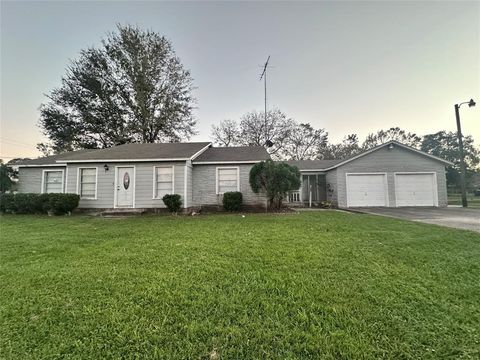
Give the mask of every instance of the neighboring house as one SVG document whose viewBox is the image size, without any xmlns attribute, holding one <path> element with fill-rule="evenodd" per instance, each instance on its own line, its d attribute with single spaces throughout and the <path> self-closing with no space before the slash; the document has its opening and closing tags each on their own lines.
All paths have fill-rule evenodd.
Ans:
<svg viewBox="0 0 480 360">
<path fill-rule="evenodd" d="M 181 195 L 184 208 L 222 204 L 222 193 L 229 191 L 239 191 L 243 193 L 244 205 L 256 207 L 265 205 L 265 197 L 252 192 L 249 183 L 249 172 L 254 164 L 270 158 L 264 147 L 215 147 L 206 143 L 129 144 L 98 150 L 83 150 L 27 161 L 19 165 L 19 192 L 59 192 L 76 193 L 80 195 L 80 208 L 108 209 L 113 208 L 164 208 L 162 197 L 166 194 L 175 193 Z M 288 202 L 292 204 L 311 206 L 327 200 L 340 207 L 377 206 L 447 206 L 445 167 L 452 163 L 393 141 L 344 160 L 288 161 L 298 167 L 302 175 L 302 188 L 288 194 Z"/>
</svg>

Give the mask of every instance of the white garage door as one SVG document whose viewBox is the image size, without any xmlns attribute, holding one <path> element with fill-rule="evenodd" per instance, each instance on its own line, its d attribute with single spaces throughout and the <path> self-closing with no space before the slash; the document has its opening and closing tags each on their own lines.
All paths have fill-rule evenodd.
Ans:
<svg viewBox="0 0 480 360">
<path fill-rule="evenodd" d="M 396 200 L 396 206 L 436 206 L 437 194 L 437 188 L 434 174 L 395 174 Z"/>
<path fill-rule="evenodd" d="M 383 206 L 387 206 L 387 189 L 386 174 L 347 174 L 347 207 L 364 207 Z"/>
</svg>

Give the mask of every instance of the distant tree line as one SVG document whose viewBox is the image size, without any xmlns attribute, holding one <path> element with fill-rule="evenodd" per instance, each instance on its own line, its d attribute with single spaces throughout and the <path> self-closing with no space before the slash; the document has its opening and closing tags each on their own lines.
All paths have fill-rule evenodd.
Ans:
<svg viewBox="0 0 480 360">
<path fill-rule="evenodd" d="M 440 131 L 436 133 L 421 136 L 396 127 L 371 133 L 361 142 L 357 134 L 346 135 L 340 143 L 331 143 L 328 138 L 328 132 L 324 129 L 315 129 L 310 123 L 299 123 L 288 117 L 277 108 L 267 112 L 266 123 L 263 112 L 252 111 L 241 116 L 239 121 L 228 119 L 212 126 L 211 133 L 211 139 L 217 146 L 241 146 L 252 145 L 265 146 L 273 158 L 277 160 L 335 159 L 347 158 L 391 140 L 395 140 L 409 146 L 452 162 L 454 166 L 447 169 L 447 184 L 458 188 L 460 179 L 459 175 L 460 161 L 457 136 L 455 132 Z M 473 136 L 464 136 L 464 144 L 465 160 L 467 168 L 467 180 L 471 179 L 475 173 L 480 173 L 480 150 L 475 147 Z M 267 147 L 267 141 L 271 141 L 273 146 Z"/>
</svg>

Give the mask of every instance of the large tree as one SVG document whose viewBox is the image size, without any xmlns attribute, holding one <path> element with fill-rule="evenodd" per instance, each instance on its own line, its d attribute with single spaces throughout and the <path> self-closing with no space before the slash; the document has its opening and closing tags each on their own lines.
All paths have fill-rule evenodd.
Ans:
<svg viewBox="0 0 480 360">
<path fill-rule="evenodd" d="M 318 154 L 317 159 L 343 159 L 357 154 L 361 152 L 362 150 L 359 144 L 359 140 L 357 134 L 352 134 L 345 136 L 341 143 L 333 144 L 328 144 L 325 148 L 321 148 Z"/>
<path fill-rule="evenodd" d="M 451 186 L 459 188 L 460 186 L 460 155 L 457 134 L 454 132 L 441 131 L 433 134 L 424 135 L 421 145 L 420 150 L 452 162 L 455 166 L 447 168 L 447 183 Z M 467 185 L 468 187 L 468 182 L 476 171 L 479 172 L 480 156 L 480 151 L 474 146 L 474 140 L 472 136 L 464 136 L 463 141 L 464 147 L 465 161 L 467 173 Z"/>
<path fill-rule="evenodd" d="M 362 148 L 365 150 L 375 147 L 391 140 L 395 140 L 406 145 L 416 148 L 420 147 L 422 140 L 422 138 L 414 133 L 411 133 L 397 127 L 393 127 L 387 130 L 380 130 L 375 133 L 372 133 L 368 135 L 362 145 Z"/>
<path fill-rule="evenodd" d="M 278 109 L 267 111 L 266 123 L 264 113 L 255 111 L 247 113 L 241 117 L 239 125 L 240 133 L 239 144 L 246 146 L 252 145 L 261 146 L 266 146 L 269 153 L 275 158 L 280 159 L 280 152 L 296 123 L 284 113 Z M 268 146 L 268 142 L 274 143 L 272 146 Z"/>
<path fill-rule="evenodd" d="M 281 157 L 285 159 L 300 160 L 314 159 L 318 157 L 318 153 L 323 151 L 327 148 L 328 142 L 328 133 L 323 129 L 314 129 L 309 123 L 301 123 L 299 124 L 295 124 L 287 137 L 283 147 L 280 150 Z"/>
<path fill-rule="evenodd" d="M 292 159 L 299 160 L 316 158 L 319 151 L 324 151 L 328 143 L 328 133 L 323 129 L 315 129 L 308 123 L 298 123 L 278 109 L 274 109 L 267 112 L 267 118 L 266 120 L 263 112 L 252 111 L 245 114 L 241 117 L 239 122 L 232 120 L 224 120 L 217 125 L 213 125 L 211 129 L 211 138 L 216 145 L 223 146 L 242 146 L 254 145 L 266 147 L 269 153 L 276 159 Z"/>
<path fill-rule="evenodd" d="M 176 55 L 172 45 L 166 38 L 152 31 L 146 31 L 130 26 L 118 26 L 117 32 L 108 34 L 99 47 L 82 50 L 78 59 L 72 61 L 62 79 L 62 85 L 54 90 L 48 95 L 49 101 L 41 106 L 40 126 L 50 141 L 46 146 L 56 152 L 85 148 L 103 148 L 130 142 L 178 141 L 190 138 L 194 133 L 195 122 L 192 115 L 194 99 L 192 95 L 193 86 L 190 72 L 186 70 Z"/>
<path fill-rule="evenodd" d="M 219 146 L 225 146 L 225 147 L 238 145 L 240 142 L 240 133 L 239 124 L 234 120 L 227 119 L 222 121 L 221 121 L 219 125 L 212 125 L 211 130 L 211 137 L 215 144 Z"/>
</svg>

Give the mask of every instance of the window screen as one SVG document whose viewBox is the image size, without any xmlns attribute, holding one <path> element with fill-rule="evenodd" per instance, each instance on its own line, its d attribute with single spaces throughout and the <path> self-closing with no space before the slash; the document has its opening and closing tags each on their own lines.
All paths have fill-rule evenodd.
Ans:
<svg viewBox="0 0 480 360">
<path fill-rule="evenodd" d="M 226 192 L 239 191 L 238 182 L 238 168 L 220 168 L 216 171 L 218 171 L 218 193 L 222 194 Z"/>
<path fill-rule="evenodd" d="M 63 191 L 63 172 L 61 171 L 46 171 L 45 173 L 45 177 L 44 182 L 45 180 L 44 192 L 47 193 L 62 193 Z"/>
<path fill-rule="evenodd" d="M 84 168 L 80 170 L 80 194 L 79 194 L 81 198 L 96 198 L 96 168 Z"/>
<path fill-rule="evenodd" d="M 156 198 L 163 198 L 164 195 L 169 194 L 173 194 L 174 190 L 173 177 L 173 167 L 155 167 L 156 172 L 155 195 Z"/>
</svg>

